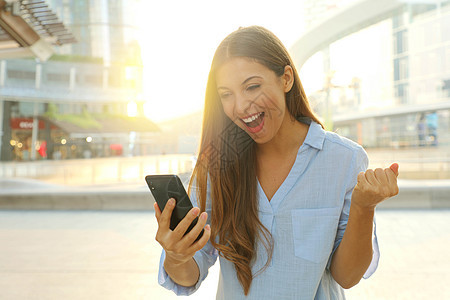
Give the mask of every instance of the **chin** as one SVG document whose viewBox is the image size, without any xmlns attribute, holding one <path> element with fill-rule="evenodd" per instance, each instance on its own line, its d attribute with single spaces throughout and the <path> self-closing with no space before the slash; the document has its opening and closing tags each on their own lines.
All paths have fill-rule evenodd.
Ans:
<svg viewBox="0 0 450 300">
<path fill-rule="evenodd" d="M 267 143 L 272 139 L 270 135 L 269 136 L 265 130 L 263 130 L 263 131 L 257 134 L 250 134 L 249 132 L 249 136 L 255 141 L 255 143 L 259 144 L 263 144 Z"/>
</svg>

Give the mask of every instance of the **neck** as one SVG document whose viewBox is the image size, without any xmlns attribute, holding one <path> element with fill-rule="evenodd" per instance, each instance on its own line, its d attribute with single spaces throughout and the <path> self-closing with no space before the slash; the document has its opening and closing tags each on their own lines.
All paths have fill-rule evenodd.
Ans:
<svg viewBox="0 0 450 300">
<path fill-rule="evenodd" d="M 297 152 L 300 147 L 303 143 L 308 131 L 309 126 L 296 120 L 296 119 L 291 117 L 290 114 L 286 113 L 282 124 L 276 136 L 275 136 L 268 142 L 264 144 L 258 144 L 256 147 L 257 156 L 261 157 L 262 156 L 266 157 L 269 156 L 276 156 L 281 157 L 285 155 L 288 155 L 294 151 Z"/>
</svg>

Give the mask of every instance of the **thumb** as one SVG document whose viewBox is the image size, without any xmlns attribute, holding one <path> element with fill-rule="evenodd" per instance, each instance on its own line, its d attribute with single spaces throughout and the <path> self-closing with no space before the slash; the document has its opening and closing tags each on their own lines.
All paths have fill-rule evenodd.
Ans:
<svg viewBox="0 0 450 300">
<path fill-rule="evenodd" d="M 400 166 L 396 163 L 393 163 L 390 167 L 390 168 L 394 173 L 397 177 L 399 173 L 399 171 L 398 173 L 399 167 Z"/>
</svg>

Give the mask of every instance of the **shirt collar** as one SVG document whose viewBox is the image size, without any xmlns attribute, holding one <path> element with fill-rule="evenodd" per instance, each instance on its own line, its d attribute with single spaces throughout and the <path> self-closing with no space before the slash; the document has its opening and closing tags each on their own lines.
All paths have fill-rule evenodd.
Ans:
<svg viewBox="0 0 450 300">
<path fill-rule="evenodd" d="M 319 150 L 322 150 L 324 141 L 325 139 L 325 131 L 320 124 L 314 122 L 311 118 L 307 117 L 302 117 L 298 118 L 298 122 L 299 121 L 309 125 L 309 129 L 306 137 L 304 143 L 310 146 Z"/>
</svg>

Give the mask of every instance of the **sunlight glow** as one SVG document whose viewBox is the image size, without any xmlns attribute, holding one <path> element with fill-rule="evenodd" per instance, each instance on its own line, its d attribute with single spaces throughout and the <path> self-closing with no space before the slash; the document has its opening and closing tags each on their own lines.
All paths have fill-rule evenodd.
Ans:
<svg viewBox="0 0 450 300">
<path fill-rule="evenodd" d="M 130 101 L 127 105 L 127 115 L 130 117 L 136 117 L 138 113 L 138 110 L 137 103 L 133 101 Z"/>
<path fill-rule="evenodd" d="M 289 0 L 275 5 L 273 1 L 262 0 L 258 1 L 253 0 L 245 1 L 230 0 L 226 2 L 200 0 L 194 3 L 187 1 L 176 0 L 172 1 L 140 1 L 141 8 L 137 17 L 140 23 L 141 32 L 139 40 L 144 68 L 143 81 L 144 96 L 148 103 L 145 115 L 153 121 L 160 121 L 172 119 L 184 115 L 202 110 L 203 106 L 206 83 L 212 59 L 216 48 L 226 35 L 242 26 L 259 25 L 264 26 L 275 33 L 288 48 L 298 39 L 304 27 L 304 21 L 301 15 L 302 1 Z M 295 16 L 290 12 L 298 12 Z"/>
<path fill-rule="evenodd" d="M 145 117 L 149 119 L 153 118 L 152 117 L 152 103 L 148 101 L 146 101 L 145 103 L 144 101 L 143 108 L 143 112 Z"/>
</svg>

